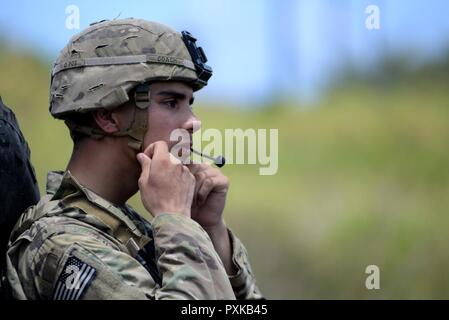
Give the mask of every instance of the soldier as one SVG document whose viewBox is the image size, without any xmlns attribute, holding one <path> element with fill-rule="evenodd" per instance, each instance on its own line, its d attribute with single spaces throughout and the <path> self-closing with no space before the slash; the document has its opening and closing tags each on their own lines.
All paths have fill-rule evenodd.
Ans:
<svg viewBox="0 0 449 320">
<path fill-rule="evenodd" d="M 55 118 L 63 119 L 69 128 L 75 146 L 66 172 L 49 172 L 46 193 L 39 203 L 22 214 L 11 235 L 7 257 L 7 278 L 16 299 L 45 299 L 66 300 L 89 299 L 240 299 L 261 298 L 243 244 L 225 225 L 222 215 L 229 183 L 227 178 L 218 169 L 206 164 L 185 165 L 171 160 L 170 149 L 174 146 L 169 134 L 176 129 L 183 129 L 192 134 L 199 121 L 192 112 L 193 92 L 205 86 L 212 73 L 202 49 L 196 46 L 196 40 L 187 32 L 179 33 L 161 24 L 134 19 L 97 22 L 74 37 L 62 51 L 52 69 L 50 111 Z M 144 208 L 154 217 L 151 224 L 125 203 L 139 189 Z"/>
</svg>

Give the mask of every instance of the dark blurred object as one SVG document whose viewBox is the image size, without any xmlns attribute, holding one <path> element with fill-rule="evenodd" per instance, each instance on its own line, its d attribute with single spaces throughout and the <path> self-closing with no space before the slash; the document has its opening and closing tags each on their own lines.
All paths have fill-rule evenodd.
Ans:
<svg viewBox="0 0 449 320">
<path fill-rule="evenodd" d="M 0 286 L 0 294 L 2 299 L 8 299 L 8 291 L 4 284 L 6 252 L 7 245 L 10 233 L 18 218 L 28 207 L 37 203 L 39 199 L 39 191 L 33 167 L 30 162 L 30 151 L 27 143 L 22 134 L 15 116 L 13 112 L 7 107 L 3 103 L 0 96 L 0 265 L 0 269 L 2 280 Z"/>
</svg>

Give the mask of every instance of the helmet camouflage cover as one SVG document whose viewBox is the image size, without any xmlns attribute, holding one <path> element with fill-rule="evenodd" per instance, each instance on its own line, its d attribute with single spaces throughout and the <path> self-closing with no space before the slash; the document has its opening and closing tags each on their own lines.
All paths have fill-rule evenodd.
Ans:
<svg viewBox="0 0 449 320">
<path fill-rule="evenodd" d="M 207 59 L 202 48 L 196 46 L 195 39 L 187 32 L 179 33 L 168 27 L 158 23 L 137 19 L 129 18 L 95 23 L 79 34 L 73 37 L 61 52 L 52 69 L 50 95 L 50 113 L 57 118 L 64 119 L 72 113 L 84 113 L 102 108 L 113 109 L 129 101 L 129 95 L 130 90 L 142 84 L 146 84 L 152 81 L 181 81 L 191 85 L 195 91 L 205 86 L 212 73 L 212 69 L 205 64 Z M 146 104 L 135 103 L 141 109 L 146 109 Z M 145 95 L 143 98 L 136 95 L 136 101 L 145 101 Z M 146 93 L 149 100 L 147 89 Z"/>
</svg>

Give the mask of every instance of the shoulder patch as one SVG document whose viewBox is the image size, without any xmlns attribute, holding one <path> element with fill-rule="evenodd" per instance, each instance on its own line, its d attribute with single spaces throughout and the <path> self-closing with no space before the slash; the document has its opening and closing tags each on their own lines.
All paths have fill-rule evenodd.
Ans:
<svg viewBox="0 0 449 320">
<path fill-rule="evenodd" d="M 53 295 L 53 300 L 77 300 L 81 299 L 84 293 L 89 287 L 96 275 L 97 270 L 86 263 L 75 257 L 70 256 L 64 266 L 56 284 Z"/>
</svg>

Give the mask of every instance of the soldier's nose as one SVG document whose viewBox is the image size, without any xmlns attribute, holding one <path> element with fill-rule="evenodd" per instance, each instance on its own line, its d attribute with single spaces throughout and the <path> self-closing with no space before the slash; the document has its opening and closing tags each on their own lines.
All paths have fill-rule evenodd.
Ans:
<svg viewBox="0 0 449 320">
<path fill-rule="evenodd" d="M 201 128 L 201 121 L 195 117 L 193 117 L 188 120 L 182 128 L 188 131 L 192 134 L 197 131 Z"/>
</svg>

